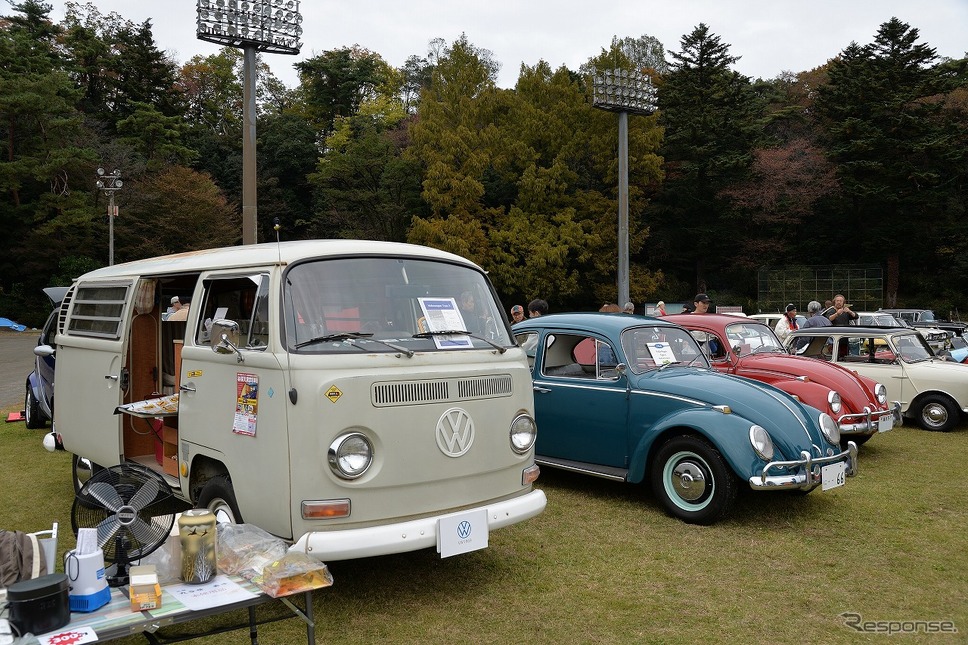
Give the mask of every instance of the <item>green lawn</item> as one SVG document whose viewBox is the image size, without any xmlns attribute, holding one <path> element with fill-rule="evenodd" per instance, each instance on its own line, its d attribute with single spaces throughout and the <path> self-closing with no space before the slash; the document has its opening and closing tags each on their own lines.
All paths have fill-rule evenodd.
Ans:
<svg viewBox="0 0 968 645">
<path fill-rule="evenodd" d="M 874 438 L 861 449 L 860 474 L 840 489 L 803 496 L 748 492 L 741 497 L 732 517 L 713 527 L 690 526 L 666 516 L 646 489 L 545 469 L 538 483 L 548 496 L 548 510 L 532 521 L 491 533 L 489 549 L 442 561 L 431 551 L 329 564 L 335 585 L 314 594 L 319 643 L 499 643 L 522 642 L 550 643 L 843 642 L 885 642 L 885 634 L 862 634 L 847 626 L 843 613 L 857 613 L 874 627 L 898 629 L 888 621 L 951 621 L 958 634 L 899 636 L 905 642 L 965 642 L 968 631 L 968 487 L 963 472 L 968 463 L 968 425 L 950 434 L 930 433 L 908 426 Z M 42 431 L 27 431 L 22 423 L 7 423 L 0 430 L 0 449 L 5 465 L 0 474 L 0 528 L 38 531 L 56 520 L 62 528 L 60 551 L 74 546 L 70 526 L 70 455 L 46 453 L 41 446 Z M 264 626 L 259 632 L 263 645 L 296 643 L 305 632 L 301 622 L 291 619 Z M 247 643 L 245 631 L 204 638 L 201 643 Z M 121 643 L 144 643 L 139 636 Z"/>
</svg>

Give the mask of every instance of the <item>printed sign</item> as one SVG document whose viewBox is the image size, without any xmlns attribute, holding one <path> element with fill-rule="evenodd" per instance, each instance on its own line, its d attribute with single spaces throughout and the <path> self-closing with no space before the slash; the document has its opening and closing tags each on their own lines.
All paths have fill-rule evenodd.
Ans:
<svg viewBox="0 0 968 645">
<path fill-rule="evenodd" d="M 435 332 L 454 330 L 466 330 L 466 324 L 454 298 L 418 298 L 423 313 L 426 331 Z M 469 348 L 473 346 L 470 338 L 464 335 L 450 335 L 448 336 L 435 336 L 434 341 L 437 348 L 443 349 Z"/>
<path fill-rule="evenodd" d="M 677 362 L 677 359 L 669 343 L 663 342 L 657 342 L 655 343 L 647 343 L 653 359 L 657 365 L 662 365 Z"/>
<path fill-rule="evenodd" d="M 233 426 L 233 433 L 251 436 L 255 436 L 256 432 L 258 407 L 258 375 L 249 373 L 237 373 L 237 404 Z"/>
</svg>

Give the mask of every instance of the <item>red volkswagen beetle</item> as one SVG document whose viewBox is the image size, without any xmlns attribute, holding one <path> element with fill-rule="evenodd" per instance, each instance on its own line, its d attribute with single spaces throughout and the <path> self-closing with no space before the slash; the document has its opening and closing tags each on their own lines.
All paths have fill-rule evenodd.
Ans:
<svg viewBox="0 0 968 645">
<path fill-rule="evenodd" d="M 687 328 L 706 351 L 712 366 L 719 371 L 768 383 L 798 397 L 801 401 L 828 414 L 838 422 L 843 443 L 851 439 L 860 445 L 879 432 L 884 432 L 901 423 L 900 402 L 887 402 L 887 390 L 885 386 L 837 364 L 789 354 L 772 330 L 766 325 L 748 318 L 718 314 L 675 314 L 664 318 Z"/>
</svg>

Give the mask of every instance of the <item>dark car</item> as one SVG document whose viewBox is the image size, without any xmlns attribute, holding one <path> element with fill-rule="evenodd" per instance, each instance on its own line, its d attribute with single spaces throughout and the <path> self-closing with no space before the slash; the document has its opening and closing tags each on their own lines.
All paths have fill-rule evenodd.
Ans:
<svg viewBox="0 0 968 645">
<path fill-rule="evenodd" d="M 967 327 L 966 323 L 941 319 L 936 317 L 933 311 L 929 309 L 907 308 L 882 308 L 877 311 L 888 313 L 914 328 L 930 327 L 937 328 L 949 333 L 953 336 L 963 336 Z"/>
<path fill-rule="evenodd" d="M 43 428 L 47 422 L 53 420 L 54 384 L 54 369 L 55 363 L 54 354 L 50 350 L 54 345 L 54 341 L 61 303 L 69 287 L 48 287 L 43 291 L 51 300 L 53 308 L 44 325 L 35 351 L 35 368 L 27 377 L 24 409 L 26 427 L 30 429 Z"/>
</svg>

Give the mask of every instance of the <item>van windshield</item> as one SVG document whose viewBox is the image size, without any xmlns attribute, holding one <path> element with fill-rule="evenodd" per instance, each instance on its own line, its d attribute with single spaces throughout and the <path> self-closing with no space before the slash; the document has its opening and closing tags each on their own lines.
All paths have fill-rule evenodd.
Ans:
<svg viewBox="0 0 968 645">
<path fill-rule="evenodd" d="M 457 349 L 481 349 L 512 345 L 502 310 L 486 277 L 470 267 L 434 260 L 384 257 L 358 257 L 319 260 L 295 264 L 286 274 L 284 297 L 286 336 L 289 350 L 296 353 L 345 353 L 419 351 L 451 351 Z M 466 333 L 457 335 L 441 334 L 450 331 Z"/>
</svg>

